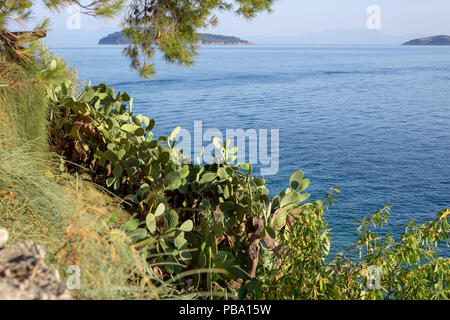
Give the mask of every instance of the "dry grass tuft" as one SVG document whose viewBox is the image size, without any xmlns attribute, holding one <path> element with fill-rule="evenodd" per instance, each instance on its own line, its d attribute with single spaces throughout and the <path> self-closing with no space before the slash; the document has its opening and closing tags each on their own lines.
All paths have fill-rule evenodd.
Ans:
<svg viewBox="0 0 450 320">
<path fill-rule="evenodd" d="M 28 147 L 9 149 L 0 149 L 0 227 L 9 230 L 12 242 L 30 239 L 47 247 L 47 263 L 59 270 L 64 280 L 71 274 L 66 274 L 69 266 L 74 265 L 79 266 L 81 271 L 81 289 L 74 292 L 75 297 L 81 299 L 154 299 L 171 297 L 172 293 L 169 286 L 163 283 L 156 286 L 149 267 L 138 252 L 134 249 L 130 240 L 123 232 L 115 228 L 109 220 L 112 214 L 116 213 L 122 222 L 129 219 L 128 213 L 121 207 L 119 199 L 113 198 L 98 189 L 95 185 L 67 174 L 60 174 L 55 168 L 55 163 L 40 158 L 38 154 L 27 153 Z M 34 166 L 47 167 L 46 171 L 36 170 Z"/>
</svg>

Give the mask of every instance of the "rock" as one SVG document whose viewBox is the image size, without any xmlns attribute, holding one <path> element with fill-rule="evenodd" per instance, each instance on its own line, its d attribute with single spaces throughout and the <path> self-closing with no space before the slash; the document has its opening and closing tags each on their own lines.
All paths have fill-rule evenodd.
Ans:
<svg viewBox="0 0 450 320">
<path fill-rule="evenodd" d="M 0 249 L 4 247 L 5 245 L 6 247 L 6 243 L 8 240 L 9 236 L 8 231 L 4 229 L 0 229 Z"/>
<path fill-rule="evenodd" d="M 16 243 L 8 247 L 1 248 L 2 240 L 4 245 L 8 237 L 6 230 L 0 230 L 0 300 L 64 300 L 71 299 L 71 295 L 68 289 L 64 285 L 60 283 L 59 273 L 47 267 L 44 261 L 45 253 L 45 248 L 29 240 L 22 242 Z"/>
</svg>

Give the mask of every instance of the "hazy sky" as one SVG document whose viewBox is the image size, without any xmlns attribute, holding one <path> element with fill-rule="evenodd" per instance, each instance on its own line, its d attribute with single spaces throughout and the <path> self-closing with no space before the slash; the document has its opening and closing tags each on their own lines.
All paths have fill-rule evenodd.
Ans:
<svg viewBox="0 0 450 320">
<path fill-rule="evenodd" d="M 242 37 L 257 36 L 293 36 L 323 30 L 338 30 L 361 29 L 366 28 L 367 15 L 366 11 L 369 5 L 378 5 L 381 9 L 381 31 L 394 35 L 417 33 L 434 35 L 450 33 L 450 0 L 444 0 L 312 0 L 278 0 L 274 6 L 272 14 L 264 14 L 250 21 L 246 21 L 227 13 L 219 13 L 220 22 L 217 27 L 207 31 L 228 35 L 234 35 Z M 120 18 L 107 21 L 103 20 L 99 21 L 84 15 L 81 19 L 81 29 L 90 30 L 108 27 L 119 29 Z M 66 27 L 66 22 L 69 14 L 65 11 L 55 15 L 41 8 L 36 8 L 35 13 L 38 18 L 49 16 L 53 19 L 53 29 L 60 30 Z"/>
</svg>

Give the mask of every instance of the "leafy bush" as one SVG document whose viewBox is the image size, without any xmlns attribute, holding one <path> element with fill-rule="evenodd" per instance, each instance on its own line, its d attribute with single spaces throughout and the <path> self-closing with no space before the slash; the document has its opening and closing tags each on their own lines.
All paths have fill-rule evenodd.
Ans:
<svg viewBox="0 0 450 320">
<path fill-rule="evenodd" d="M 325 237 L 327 233 L 322 215 L 324 209 L 319 206 L 304 212 L 301 223 L 297 223 L 282 235 L 282 244 L 287 250 L 282 255 L 278 255 L 269 268 L 262 269 L 251 289 L 250 297 L 257 299 L 428 299 L 448 300 L 450 296 L 450 260 L 438 256 L 438 245 L 449 240 L 449 223 L 448 219 L 449 209 L 442 211 L 435 220 L 419 226 L 412 221 L 408 225 L 397 241 L 388 233 L 381 236 L 373 232 L 373 228 L 381 227 L 388 221 L 389 208 L 385 207 L 372 216 L 364 219 L 358 229 L 359 238 L 347 252 L 339 254 L 330 261 L 326 261 L 329 244 Z"/>
<path fill-rule="evenodd" d="M 175 147 L 178 128 L 168 137 L 161 137 L 155 140 L 151 131 L 155 121 L 141 115 L 134 116 L 132 112 L 132 99 L 125 93 L 114 94 L 112 89 L 103 84 L 94 87 L 88 86 L 80 96 L 74 98 L 68 94 L 67 85 L 64 84 L 48 92 L 52 113 L 52 133 L 56 151 L 72 162 L 83 165 L 90 170 L 96 181 L 100 181 L 133 204 L 138 216 L 122 227 L 128 232 L 138 247 L 144 247 L 151 252 L 170 254 L 165 263 L 185 263 L 191 268 L 223 269 L 228 272 L 224 275 L 215 274 L 195 275 L 192 286 L 210 290 L 214 284 L 221 289 L 228 286 L 228 280 L 251 279 L 256 270 L 260 239 L 265 239 L 274 247 L 276 234 L 285 226 L 288 212 L 309 198 L 309 194 L 301 193 L 309 186 L 309 179 L 304 179 L 301 170 L 293 174 L 288 189 L 272 199 L 268 197 L 269 192 L 265 185 L 266 179 L 251 176 L 252 168 L 249 164 L 230 165 L 234 158 L 235 149 L 229 150 L 229 141 L 222 145 L 220 141 L 214 140 L 221 157 L 216 163 L 203 166 L 183 163 L 183 154 Z M 166 267 L 166 271 L 172 275 L 180 269 Z M 179 252 L 189 248 L 191 252 Z M 138 227 L 145 222 L 145 228 Z"/>
<path fill-rule="evenodd" d="M 128 208 L 136 216 L 121 226 L 147 263 L 163 267 L 157 269 L 162 280 L 177 282 L 178 288 L 213 296 L 288 299 L 324 299 L 409 298 L 413 297 L 442 298 L 448 295 L 448 260 L 437 257 L 435 246 L 447 239 L 449 229 L 446 215 L 419 228 L 412 221 L 398 243 L 388 234 L 382 237 L 372 233 L 371 228 L 376 225 L 381 226 L 388 216 L 388 208 L 381 209 L 374 217 L 361 220 L 360 238 L 353 248 L 361 250 L 359 261 L 344 253 L 329 261 L 330 236 L 323 214 L 338 197 L 339 188 L 333 188 L 323 201 L 305 202 L 311 196 L 305 192 L 310 183 L 299 169 L 291 175 L 288 188 L 275 197 L 270 198 L 265 179 L 252 175 L 252 166 L 248 164 L 234 164 L 236 148 L 230 149 L 230 142 L 213 139 L 216 149 L 215 164 L 185 164 L 185 156 L 176 147 L 177 128 L 167 137 L 154 138 L 151 131 L 156 121 L 132 112 L 132 99 L 125 93 L 114 94 L 113 90 L 105 85 L 87 86 L 84 92 L 75 97 L 68 93 L 67 83 L 48 91 L 48 98 L 52 113 L 52 134 L 55 150 L 66 158 L 76 171 L 82 165 L 97 182 L 105 185 L 127 201 Z M 367 269 L 374 266 L 381 269 L 383 289 L 376 291 L 366 291 Z M 415 284 L 408 279 L 417 279 Z"/>
</svg>

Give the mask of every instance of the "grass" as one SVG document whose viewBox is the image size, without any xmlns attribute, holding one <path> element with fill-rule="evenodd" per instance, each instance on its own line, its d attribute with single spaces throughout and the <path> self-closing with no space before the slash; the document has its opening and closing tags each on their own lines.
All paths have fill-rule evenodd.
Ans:
<svg viewBox="0 0 450 320">
<path fill-rule="evenodd" d="M 58 269 L 64 280 L 68 266 L 75 265 L 81 267 L 81 289 L 73 294 L 79 299 L 119 299 L 148 298 L 153 299 L 169 293 L 154 288 L 150 281 L 150 276 L 140 256 L 130 245 L 131 241 L 108 221 L 111 213 L 118 213 L 122 220 L 127 219 L 127 215 L 116 200 L 98 190 L 95 186 L 66 174 L 61 174 L 55 170 L 52 162 L 43 159 L 40 153 L 30 153 L 26 145 L 20 148 L 1 148 L 0 153 L 0 227 L 9 230 L 12 242 L 30 239 L 47 247 L 47 263 Z M 47 170 L 36 170 L 35 166 L 42 168 L 47 167 Z"/>
<path fill-rule="evenodd" d="M 45 90 L 43 86 L 32 82 L 21 85 L 16 84 L 31 78 L 36 71 L 31 69 L 27 70 L 16 64 L 3 61 L 0 61 L 0 84 L 11 84 L 9 87 L 0 87 L 0 112 L 1 130 L 4 134 L 8 133 L 16 138 L 15 144 L 28 146 L 32 152 L 43 152 L 48 151 L 48 132 L 47 109 L 45 98 Z"/>
</svg>

